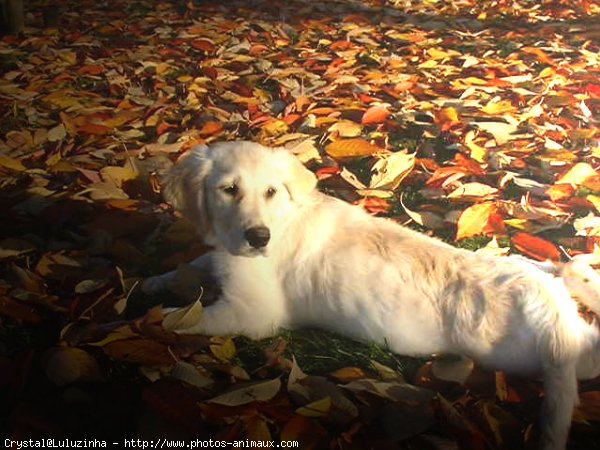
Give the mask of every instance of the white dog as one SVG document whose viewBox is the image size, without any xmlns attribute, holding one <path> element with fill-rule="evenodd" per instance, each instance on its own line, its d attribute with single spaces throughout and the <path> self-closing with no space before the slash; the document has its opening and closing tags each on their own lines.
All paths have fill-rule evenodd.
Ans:
<svg viewBox="0 0 600 450">
<path fill-rule="evenodd" d="M 563 278 L 544 266 L 531 264 L 524 258 L 490 257 L 462 250 L 399 225 L 391 220 L 372 217 L 361 209 L 316 191 L 316 177 L 285 149 L 273 149 L 249 142 L 230 142 L 196 147 L 166 176 L 165 198 L 196 223 L 203 238 L 216 249 L 191 263 L 211 271 L 221 283 L 222 293 L 216 303 L 204 309 L 200 322 L 184 332 L 214 335 L 244 334 L 255 339 L 273 335 L 279 327 L 290 328 L 309 326 L 332 330 L 356 339 L 385 343 L 397 354 L 414 355 L 445 353 L 465 354 L 492 368 L 517 373 L 542 375 L 545 392 L 542 415 L 542 448 L 559 450 L 565 448 L 573 408 L 578 398 L 576 377 L 592 377 L 600 373 L 600 332 L 595 324 L 589 325 L 580 316 Z M 175 276 L 171 273 L 147 279 L 143 286 L 147 292 L 165 288 Z"/>
</svg>

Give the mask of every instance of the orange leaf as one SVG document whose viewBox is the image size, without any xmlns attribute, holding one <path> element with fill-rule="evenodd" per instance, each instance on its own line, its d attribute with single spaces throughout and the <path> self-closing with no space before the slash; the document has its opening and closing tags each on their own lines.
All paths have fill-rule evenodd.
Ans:
<svg viewBox="0 0 600 450">
<path fill-rule="evenodd" d="M 461 214 L 458 221 L 457 228 L 456 240 L 481 234 L 485 232 L 488 226 L 488 222 L 491 215 L 497 212 L 497 205 L 493 202 L 486 202 L 484 203 L 477 203 L 464 210 Z"/>
<path fill-rule="evenodd" d="M 538 60 L 539 61 L 546 64 L 554 66 L 555 62 L 542 50 L 538 48 L 534 47 L 524 47 L 520 49 L 524 52 L 531 54 L 535 56 Z"/>
<path fill-rule="evenodd" d="M 84 65 L 79 68 L 77 72 L 80 74 L 84 74 L 97 75 L 101 74 L 104 70 L 104 67 L 100 65 Z"/>
<path fill-rule="evenodd" d="M 201 136 L 206 136 L 213 135 L 217 133 L 222 130 L 223 126 L 224 125 L 220 122 L 214 121 L 207 121 L 198 132 Z"/>
<path fill-rule="evenodd" d="M 366 197 L 360 200 L 355 204 L 360 204 L 366 211 L 372 214 L 376 214 L 386 212 L 390 207 L 389 203 L 384 199 L 376 197 Z"/>
<path fill-rule="evenodd" d="M 459 122 L 459 117 L 458 113 L 455 108 L 451 107 L 446 107 L 438 111 L 435 115 L 435 119 L 436 123 L 441 124 L 452 122 Z"/>
<path fill-rule="evenodd" d="M 367 124 L 380 123 L 386 120 L 390 113 L 385 105 L 377 105 L 371 107 L 367 109 L 362 117 L 361 122 L 363 124 Z"/>
<path fill-rule="evenodd" d="M 329 46 L 331 50 L 341 50 L 354 47 L 357 45 L 353 42 L 345 40 L 340 40 L 332 43 Z"/>
<path fill-rule="evenodd" d="M 338 140 L 326 146 L 325 150 L 328 155 L 335 158 L 339 158 L 363 156 L 371 155 L 381 151 L 382 149 L 372 144 L 368 141 L 360 138 L 354 139 L 346 139 Z"/>
<path fill-rule="evenodd" d="M 575 191 L 572 185 L 568 184 L 555 184 L 546 189 L 545 194 L 549 196 L 552 201 L 556 201 L 571 197 Z"/>
<path fill-rule="evenodd" d="M 549 259 L 555 261 L 559 261 L 561 254 L 558 248 L 552 243 L 542 238 L 523 232 L 518 232 L 512 238 L 512 242 L 516 249 L 529 256 L 537 260 L 544 261 Z"/>
</svg>

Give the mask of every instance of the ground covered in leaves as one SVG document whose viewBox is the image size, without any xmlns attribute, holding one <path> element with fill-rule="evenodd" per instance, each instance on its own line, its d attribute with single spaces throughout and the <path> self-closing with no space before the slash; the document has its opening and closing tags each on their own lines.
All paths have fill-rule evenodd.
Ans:
<svg viewBox="0 0 600 450">
<path fill-rule="evenodd" d="M 180 337 L 172 331 L 184 317 L 165 316 L 158 304 L 173 304 L 177 296 L 147 299 L 135 289 L 138 279 L 172 269 L 205 251 L 189 223 L 176 217 L 160 197 L 160 175 L 195 143 L 244 138 L 291 149 L 319 175 L 321 190 L 458 245 L 497 254 L 519 252 L 533 258 L 558 260 L 584 252 L 593 264 L 600 264 L 599 81 L 600 8 L 592 1 L 512 1 L 374 0 L 185 2 L 118 0 L 104 2 L 30 1 L 25 33 L 0 38 L 0 267 L 5 275 L 0 282 L 0 435 L 17 439 L 43 437 L 102 438 L 141 437 L 299 440 L 303 449 L 422 448 L 534 448 L 541 391 L 538 383 L 472 368 L 472 362 L 452 359 L 407 360 L 378 347 L 315 331 L 282 334 L 278 339 L 257 343 L 240 338 Z M 575 412 L 570 448 L 600 449 L 600 380 L 580 383 L 581 405 Z M 207 278 L 203 286 L 207 299 L 215 288 Z"/>
</svg>

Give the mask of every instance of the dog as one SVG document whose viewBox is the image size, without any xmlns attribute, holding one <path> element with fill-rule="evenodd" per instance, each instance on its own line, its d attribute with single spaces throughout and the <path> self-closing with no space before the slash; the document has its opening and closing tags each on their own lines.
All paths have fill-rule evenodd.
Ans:
<svg viewBox="0 0 600 450">
<path fill-rule="evenodd" d="M 165 176 L 164 197 L 178 210 L 194 222 L 205 242 L 215 248 L 192 263 L 195 267 L 211 272 L 219 281 L 222 290 L 218 301 L 204 309 L 200 321 L 182 332 L 212 335 L 245 335 L 252 338 L 265 338 L 282 328 L 316 327 L 337 332 L 354 339 L 385 344 L 395 353 L 414 356 L 447 353 L 465 355 L 491 368 L 513 373 L 541 375 L 545 392 L 541 416 L 541 449 L 560 450 L 566 446 L 573 407 L 578 402 L 577 377 L 590 378 L 600 374 L 600 332 L 596 324 L 589 324 L 580 317 L 563 273 L 541 263 L 533 264 L 524 258 L 494 257 L 461 249 L 402 226 L 390 219 L 373 217 L 358 207 L 318 192 L 316 177 L 285 149 L 265 147 L 247 140 L 196 146 Z M 163 289 L 173 282 L 175 272 L 146 279 L 142 287 L 147 293 Z M 568 280 L 575 288 L 588 285 L 584 278 L 575 276 Z"/>
</svg>

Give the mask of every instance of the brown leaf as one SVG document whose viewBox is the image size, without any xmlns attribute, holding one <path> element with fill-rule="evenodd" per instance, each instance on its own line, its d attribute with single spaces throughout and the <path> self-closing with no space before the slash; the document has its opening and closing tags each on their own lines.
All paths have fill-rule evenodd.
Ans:
<svg viewBox="0 0 600 450">
<path fill-rule="evenodd" d="M 150 366 L 169 365 L 175 363 L 175 358 L 167 346 L 159 342 L 153 340 L 142 338 L 135 338 L 131 339 L 119 340 L 108 343 L 102 349 L 107 355 L 116 359 L 140 364 Z"/>
<path fill-rule="evenodd" d="M 34 324 L 40 322 L 41 318 L 36 309 L 25 303 L 11 298 L 2 296 L 0 299 L 0 316 L 8 317 L 17 321 L 21 321 Z"/>
<path fill-rule="evenodd" d="M 579 396 L 580 402 L 576 409 L 575 417 L 586 421 L 591 421 L 600 422 L 600 391 L 592 391 L 582 392 Z"/>
<path fill-rule="evenodd" d="M 45 353 L 42 364 L 45 372 L 51 382 L 59 386 L 65 385 L 75 381 L 98 381 L 101 377 L 100 367 L 95 359 L 89 354 L 81 349 L 70 347 L 56 347 L 50 349 Z"/>
</svg>

